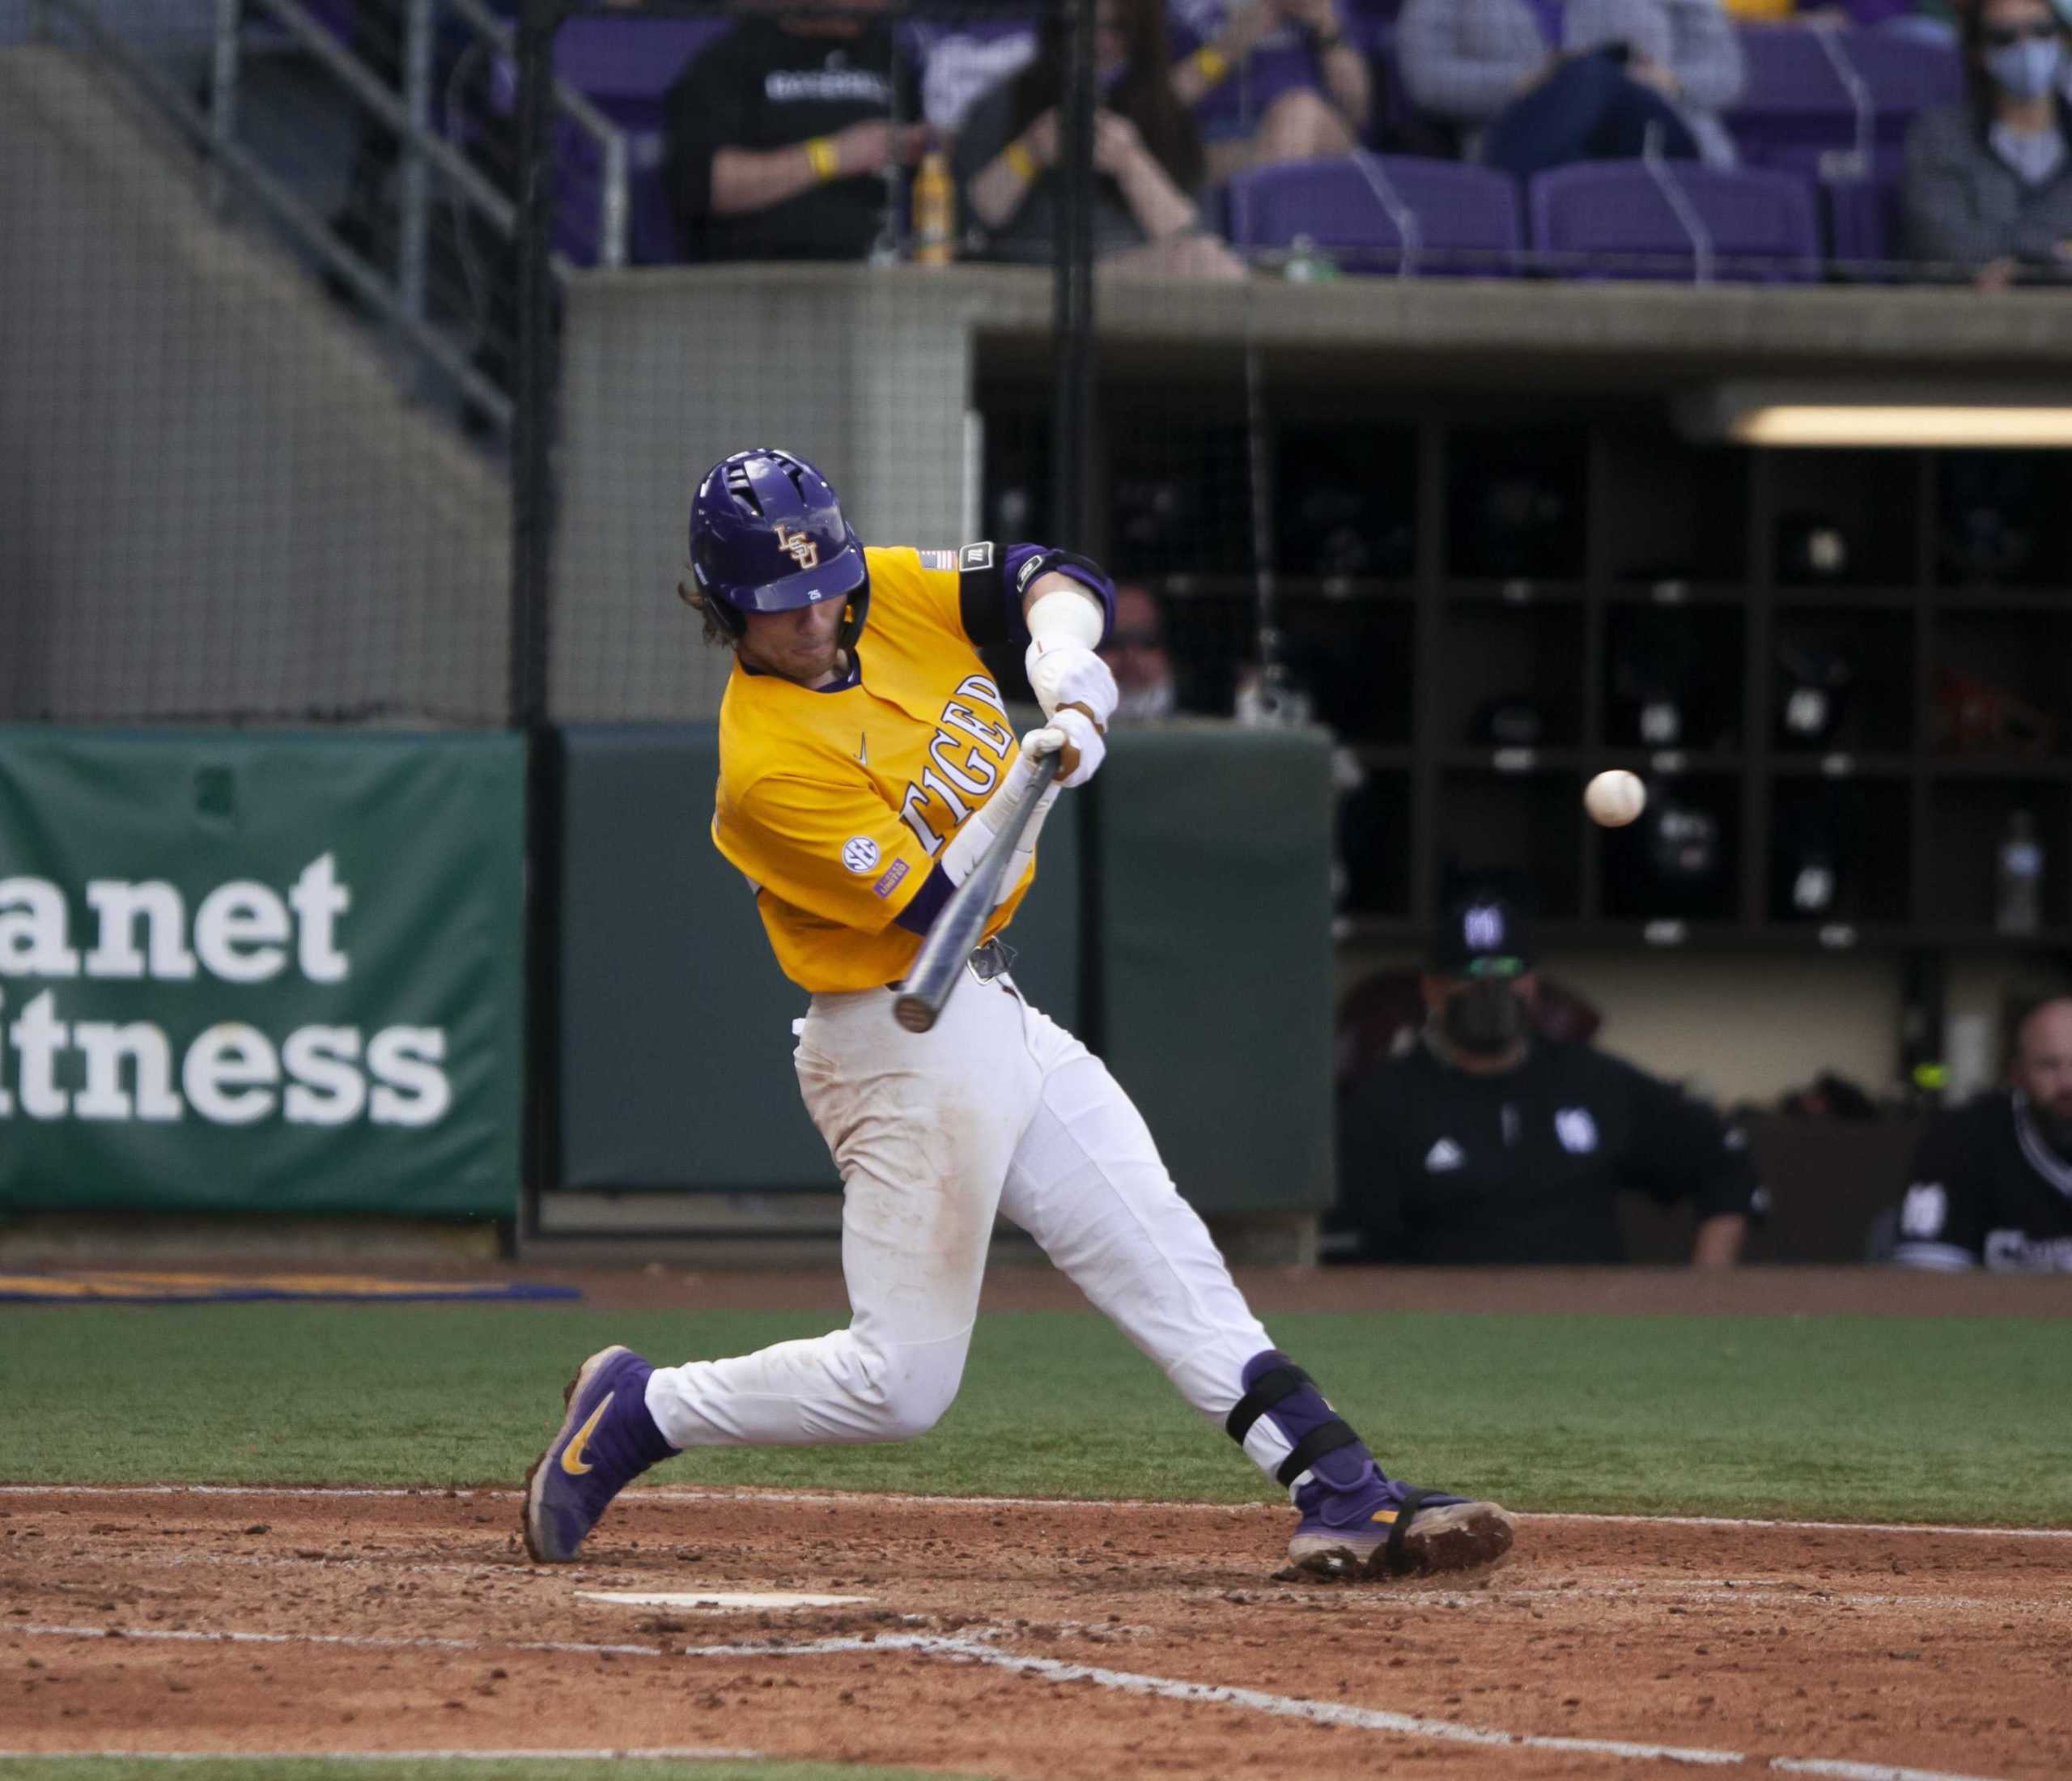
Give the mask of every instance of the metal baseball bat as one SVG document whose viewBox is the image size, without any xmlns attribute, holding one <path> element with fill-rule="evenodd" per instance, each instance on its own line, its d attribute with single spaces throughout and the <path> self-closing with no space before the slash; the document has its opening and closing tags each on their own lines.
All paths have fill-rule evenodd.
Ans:
<svg viewBox="0 0 2072 1781">
<path fill-rule="evenodd" d="M 1056 776 L 1062 755 L 1055 752 L 1038 761 L 1034 773 L 1008 813 L 1007 818 L 970 875 L 953 891 L 930 929 L 893 1010 L 898 1024 L 907 1031 L 921 1034 L 932 1029 L 952 992 L 997 899 L 1000 882 L 1038 801 Z"/>
</svg>

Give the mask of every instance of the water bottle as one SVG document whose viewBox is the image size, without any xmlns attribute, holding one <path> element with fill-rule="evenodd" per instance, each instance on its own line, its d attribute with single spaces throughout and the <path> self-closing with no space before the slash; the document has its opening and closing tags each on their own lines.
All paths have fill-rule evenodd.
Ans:
<svg viewBox="0 0 2072 1781">
<path fill-rule="evenodd" d="M 2031 937 L 2040 929 L 2044 856 L 2031 812 L 2019 810 L 2011 814 L 1996 856 L 1995 927 L 2002 934 Z"/>
<path fill-rule="evenodd" d="M 954 259 L 955 192 L 943 151 L 932 149 L 924 154 L 914 178 L 911 193 L 912 261 L 925 266 L 947 266 Z"/>
<path fill-rule="evenodd" d="M 1296 235 L 1291 242 L 1289 250 L 1283 266 L 1284 277 L 1289 282 L 1310 283 L 1326 282 L 1337 278 L 1341 274 L 1339 266 L 1318 248 L 1312 237 L 1306 235 Z"/>
</svg>

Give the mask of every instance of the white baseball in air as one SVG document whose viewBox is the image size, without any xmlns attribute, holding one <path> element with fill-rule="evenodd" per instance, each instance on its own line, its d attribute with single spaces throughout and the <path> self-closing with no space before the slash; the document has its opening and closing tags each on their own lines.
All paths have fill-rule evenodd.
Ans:
<svg viewBox="0 0 2072 1781">
<path fill-rule="evenodd" d="M 1602 827 L 1625 827 L 1639 817 L 1645 805 L 1646 796 L 1641 780 L 1629 770 L 1616 769 L 1600 772 L 1590 780 L 1584 794 L 1584 803 L 1590 816 Z"/>
</svg>

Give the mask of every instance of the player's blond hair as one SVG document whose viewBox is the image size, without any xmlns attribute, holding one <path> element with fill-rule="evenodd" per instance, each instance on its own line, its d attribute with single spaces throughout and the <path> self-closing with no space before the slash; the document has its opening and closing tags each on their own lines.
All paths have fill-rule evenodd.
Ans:
<svg viewBox="0 0 2072 1781">
<path fill-rule="evenodd" d="M 698 591 L 690 580 L 679 580 L 676 590 L 684 603 L 699 614 L 703 622 L 703 641 L 708 645 L 732 646 L 734 640 L 712 610 L 709 597 Z"/>
</svg>

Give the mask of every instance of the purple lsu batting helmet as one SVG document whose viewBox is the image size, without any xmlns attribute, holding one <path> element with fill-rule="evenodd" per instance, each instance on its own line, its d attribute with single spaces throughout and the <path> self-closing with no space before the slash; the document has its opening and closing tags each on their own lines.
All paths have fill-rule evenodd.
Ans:
<svg viewBox="0 0 2072 1781">
<path fill-rule="evenodd" d="M 730 635 L 738 637 L 745 628 L 745 613 L 787 611 L 834 599 L 848 602 L 839 641 L 844 648 L 854 644 L 863 627 L 869 599 L 868 569 L 861 542 L 843 518 L 835 492 L 821 473 L 803 459 L 782 450 L 759 447 L 728 456 L 711 469 L 696 487 L 690 520 L 690 553 L 694 582 L 715 618 Z"/>
</svg>

